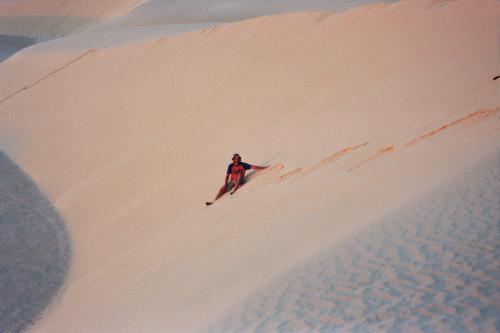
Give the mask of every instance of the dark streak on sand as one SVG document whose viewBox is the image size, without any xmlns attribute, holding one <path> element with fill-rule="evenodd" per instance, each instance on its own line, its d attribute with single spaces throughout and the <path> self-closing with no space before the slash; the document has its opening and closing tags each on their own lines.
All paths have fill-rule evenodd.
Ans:
<svg viewBox="0 0 500 333">
<path fill-rule="evenodd" d="M 37 319 L 53 299 L 63 284 L 69 268 L 71 255 L 69 236 L 63 221 L 56 211 L 29 177 L 0 150 L 0 332 L 19 332 L 24 330 Z"/>
<path fill-rule="evenodd" d="M 67 63 L 46 74 L 42 77 L 26 86 L 23 87 L 13 92 L 2 99 L 0 100 L 0 104 L 4 103 L 5 102 L 18 94 L 39 84 L 39 83 L 52 76 L 63 70 L 69 66 L 73 64 L 78 61 L 85 56 L 97 50 L 95 49 L 91 49 L 82 53 Z"/>
</svg>

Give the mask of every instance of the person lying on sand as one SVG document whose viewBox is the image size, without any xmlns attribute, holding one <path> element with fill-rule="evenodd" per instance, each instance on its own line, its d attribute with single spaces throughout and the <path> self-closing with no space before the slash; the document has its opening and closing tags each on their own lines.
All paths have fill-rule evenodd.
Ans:
<svg viewBox="0 0 500 333">
<path fill-rule="evenodd" d="M 267 168 L 269 166 L 263 166 L 251 165 L 247 163 L 241 161 L 241 156 L 238 154 L 234 154 L 232 158 L 232 163 L 228 166 L 226 174 L 225 179 L 224 185 L 221 187 L 214 200 L 206 202 L 207 207 L 212 204 L 223 195 L 228 191 L 231 191 L 230 194 L 234 194 L 237 190 L 244 182 L 245 171 L 251 169 L 255 170 L 259 170 Z"/>
</svg>

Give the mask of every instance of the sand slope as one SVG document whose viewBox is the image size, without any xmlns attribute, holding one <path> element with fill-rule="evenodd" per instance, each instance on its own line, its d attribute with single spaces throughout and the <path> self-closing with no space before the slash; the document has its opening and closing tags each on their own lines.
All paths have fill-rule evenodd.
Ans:
<svg viewBox="0 0 500 333">
<path fill-rule="evenodd" d="M 48 194 L 67 221 L 74 245 L 74 259 L 64 295 L 34 328 L 37 332 L 71 331 L 76 332 L 100 331 L 143 332 L 195 330 L 205 325 L 289 269 L 451 177 L 478 160 L 498 152 L 500 132 L 498 97 L 498 47 L 500 7 L 498 1 L 462 1 L 449 2 L 419 1 L 371 5 L 338 15 L 327 12 L 289 14 L 260 18 L 146 42 L 105 49 L 15 55 L 0 65 L 0 146 L 27 171 Z M 272 169 L 255 175 L 234 197 L 223 199 L 209 209 L 203 206 L 221 184 L 230 155 L 238 150 L 249 163 L 275 165 Z"/>
<path fill-rule="evenodd" d="M 31 179 L 18 168 L 0 150 L 0 296 L 0 332 L 20 332 L 34 322 L 51 302 L 63 284 L 70 266 L 71 258 L 71 253 L 69 236 L 63 221 L 47 199 L 40 192 Z"/>
<path fill-rule="evenodd" d="M 231 314 L 210 328 L 211 332 L 336 332 L 495 332 L 500 291 L 497 270 L 500 242 L 499 224 L 500 208 L 500 154 L 495 154 L 421 197 L 384 217 L 358 234 L 348 237 L 312 260 L 290 272 L 252 297 L 250 301 L 238 307 Z"/>
<path fill-rule="evenodd" d="M 292 12 L 328 10 L 342 11 L 365 4 L 377 2 L 373 0 L 311 0 L 306 2 L 298 0 L 286 0 L 246 1 L 238 0 L 234 1 L 220 0 L 209 1 L 187 0 L 176 0 L 172 1 L 153 0 L 144 3 L 122 16 L 117 18 L 111 22 L 106 23 L 107 26 L 122 27 L 127 27 L 153 25 L 155 26 L 179 24 L 212 23 L 232 22 L 255 17 Z M 395 0 L 384 1 L 387 2 L 394 2 Z"/>
<path fill-rule="evenodd" d="M 324 10 L 342 11 L 365 4 L 376 2 L 375 0 L 311 0 L 306 2 L 297 0 L 235 1 L 218 0 L 209 2 L 196 0 L 168 1 L 110 1 L 92 2 L 72 1 L 66 2 L 52 1 L 43 6 L 33 1 L 0 3 L 0 32 L 16 35 L 26 35 L 38 37 L 42 42 L 26 52 L 73 50 L 82 50 L 92 48 L 109 47 L 157 38 L 215 26 L 225 22 L 232 22 L 260 16 L 299 11 Z"/>
<path fill-rule="evenodd" d="M 5 0 L 0 2 L 0 34 L 41 38 L 50 38 L 57 37 L 89 27 L 110 19 L 121 16 L 132 10 L 143 2 L 143 0 L 107 0 L 103 1 L 91 0 L 73 0 L 71 1 L 59 0 L 38 1 L 34 0 Z"/>
</svg>

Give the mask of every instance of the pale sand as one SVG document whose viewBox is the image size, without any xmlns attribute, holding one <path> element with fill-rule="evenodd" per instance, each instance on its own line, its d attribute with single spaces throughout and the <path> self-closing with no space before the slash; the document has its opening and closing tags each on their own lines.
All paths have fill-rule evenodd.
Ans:
<svg viewBox="0 0 500 333">
<path fill-rule="evenodd" d="M 78 32 L 91 27 L 124 15 L 143 3 L 145 0 L 73 0 L 69 1 L 65 0 L 46 0 L 42 1 L 34 0 L 2 0 L 0 3 L 0 34 L 22 36 L 26 36 L 38 38 L 51 38 L 63 36 L 72 33 Z"/>
<path fill-rule="evenodd" d="M 62 220 L 50 203 L 26 174 L 13 163 L 5 154 L 0 151 L 0 332 L 20 332 L 33 323 L 53 299 L 63 284 L 69 268 L 71 253 L 68 233 Z"/>
<path fill-rule="evenodd" d="M 497 153 L 429 192 L 334 246 L 315 258 L 289 272 L 257 294 L 207 330 L 211 332 L 465 332 L 494 332 L 498 330 L 500 288 L 499 265 L 500 251 L 500 154 Z"/>
<path fill-rule="evenodd" d="M 105 23 L 105 26 L 123 27 L 184 24 L 203 23 L 215 23 L 232 22 L 255 17 L 293 12 L 310 11 L 342 11 L 377 1 L 371 0 L 311 0 L 307 1 L 295 0 L 258 0 L 254 1 L 236 0 L 231 1 L 223 0 L 202 1 L 196 0 L 176 0 L 172 1 L 154 0 L 148 1 L 110 22 Z M 385 2 L 394 2 L 397 0 L 389 0 Z"/>
<path fill-rule="evenodd" d="M 27 52 L 71 51 L 114 46 L 168 36 L 219 25 L 224 22 L 232 22 L 255 17 L 288 12 L 329 10 L 342 11 L 376 1 L 372 0 L 310 0 L 306 2 L 297 0 L 235 1 L 220 0 L 205 2 L 197 0 L 167 1 L 138 1 L 122 0 L 102 1 L 98 4 L 79 1 L 72 1 L 62 4 L 57 0 L 52 0 L 41 6 L 38 1 L 28 0 L 21 2 L 8 1 L 0 4 L 0 33 L 33 36 L 44 42 L 31 49 Z"/>
<path fill-rule="evenodd" d="M 462 2 L 413 1 L 368 6 L 337 15 L 328 12 L 291 14 L 260 18 L 138 44 L 73 52 L 20 53 L 0 63 L 0 146 L 36 180 L 66 218 L 74 244 L 74 260 L 64 293 L 32 330 L 38 332 L 63 332 L 116 331 L 125 332 L 192 331 L 202 328 L 287 271 L 426 192 L 500 150 L 500 127 L 498 101 L 498 51 L 500 4 L 495 0 Z M 255 175 L 235 196 L 225 198 L 208 208 L 203 205 L 221 184 L 226 164 L 233 152 L 240 152 L 249 163 L 277 165 L 272 169 Z"/>
</svg>

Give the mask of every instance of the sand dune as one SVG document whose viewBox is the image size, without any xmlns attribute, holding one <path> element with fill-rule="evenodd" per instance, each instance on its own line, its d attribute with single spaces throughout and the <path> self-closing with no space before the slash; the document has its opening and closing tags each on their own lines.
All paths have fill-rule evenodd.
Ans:
<svg viewBox="0 0 500 333">
<path fill-rule="evenodd" d="M 0 151 L 0 296 L 0 332 L 20 332 L 36 320 L 41 313 L 50 303 L 64 282 L 70 265 L 71 254 L 69 236 L 62 219 L 32 181 Z"/>
<path fill-rule="evenodd" d="M 454 180 L 480 161 L 499 153 L 500 131 L 498 100 L 498 48 L 500 5 L 497 0 L 437 2 L 431 0 L 369 5 L 342 13 L 310 12 L 263 17 L 139 43 L 128 43 L 118 47 L 18 53 L 0 64 L 0 146 L 40 185 L 67 221 L 74 248 L 74 261 L 61 299 L 51 305 L 33 332 L 91 332 L 96 331 L 145 332 L 202 330 L 255 293 L 296 267 L 390 214 Z M 274 165 L 268 170 L 253 174 L 246 185 L 233 196 L 225 197 L 207 209 L 202 203 L 213 196 L 223 180 L 225 168 L 233 152 L 240 152 L 248 163 Z"/>
<path fill-rule="evenodd" d="M 50 0 L 41 2 L 34 0 L 5 0 L 0 2 L 0 34 L 19 36 L 26 36 L 38 38 L 50 38 L 62 36 L 91 26 L 113 18 L 121 16 L 132 10 L 143 2 L 142 0 L 108 0 L 104 1 L 88 0 L 74 0 L 70 1 L 60 0 Z"/>
<path fill-rule="evenodd" d="M 500 252 L 499 246 L 498 219 L 500 212 L 500 155 L 496 154 L 469 169 L 462 174 L 385 217 L 357 234 L 349 237 L 306 264 L 298 267 L 264 289 L 208 330 L 214 332 L 322 332 L 348 331 L 391 332 L 431 331 L 446 332 L 495 332 L 499 293 L 496 269 Z"/>
<path fill-rule="evenodd" d="M 179 24 L 208 23 L 215 23 L 232 22 L 255 17 L 292 12 L 329 10 L 327 11 L 342 11 L 365 4 L 377 2 L 372 0 L 350 0 L 346 1 L 332 0 L 313 0 L 305 2 L 298 0 L 277 1 L 273 0 L 243 1 L 239 0 L 235 1 L 219 0 L 207 2 L 202 2 L 194 0 L 170 1 L 155 0 L 146 2 L 133 10 L 107 24 L 113 26 L 133 26 Z M 393 0 L 385 2 L 395 2 Z"/>
<path fill-rule="evenodd" d="M 110 47 L 162 37 L 219 25 L 224 22 L 232 22 L 259 16 L 299 11 L 326 10 L 342 11 L 364 4 L 376 2 L 372 0 L 352 0 L 348 1 L 328 0 L 314 0 L 305 2 L 296 0 L 250 1 L 219 1 L 201 2 L 197 0 L 191 1 L 115 1 L 102 1 L 98 4 L 79 1 L 71 1 L 63 4 L 59 1 L 52 1 L 43 6 L 34 1 L 16 2 L 7 2 L 0 5 L 0 32 L 16 35 L 25 35 L 38 38 L 44 42 L 29 50 L 29 52 L 73 50 L 84 50 L 93 48 Z"/>
<path fill-rule="evenodd" d="M 6 59 L 10 56 L 18 51 L 35 43 L 36 40 L 26 37 L 20 37 L 12 36 L 0 35 L 0 62 Z"/>
</svg>

